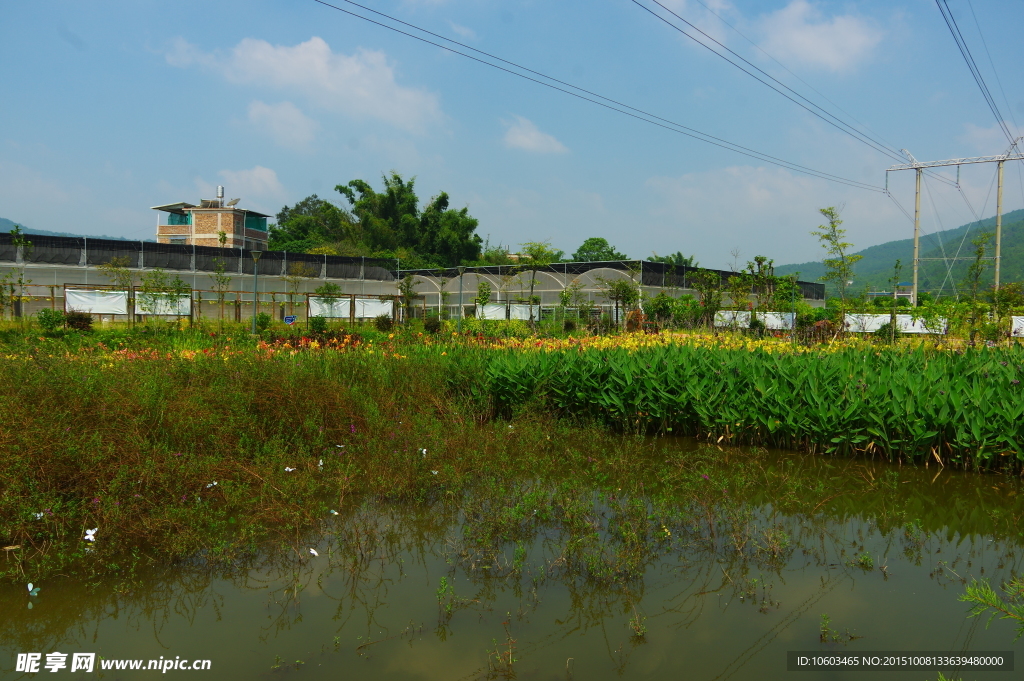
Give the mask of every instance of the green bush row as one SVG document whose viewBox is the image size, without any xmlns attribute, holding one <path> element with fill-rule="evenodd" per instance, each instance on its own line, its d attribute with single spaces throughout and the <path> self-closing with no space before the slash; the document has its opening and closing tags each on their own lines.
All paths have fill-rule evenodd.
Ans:
<svg viewBox="0 0 1024 681">
<path fill-rule="evenodd" d="M 500 352 L 489 360 L 483 385 L 475 389 L 491 400 L 499 412 L 512 413 L 525 408 L 552 409 L 567 415 L 597 418 L 626 429 L 650 429 L 720 438 L 729 442 L 844 453 L 862 452 L 912 460 L 930 459 L 970 467 L 1019 467 L 1024 458 L 1024 349 L 973 349 L 962 353 L 889 349 L 873 352 L 859 350 L 798 354 L 670 346 L 634 351 L 612 351 L 540 353 Z"/>
</svg>

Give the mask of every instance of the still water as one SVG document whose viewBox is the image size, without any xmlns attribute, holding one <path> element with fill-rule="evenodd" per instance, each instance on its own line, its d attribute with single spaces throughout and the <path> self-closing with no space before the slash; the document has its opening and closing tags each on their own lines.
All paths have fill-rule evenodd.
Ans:
<svg viewBox="0 0 1024 681">
<path fill-rule="evenodd" d="M 497 556 L 478 549 L 482 532 L 467 507 L 365 505 L 328 520 L 324 530 L 229 570 L 204 566 L 202 560 L 143 573 L 127 585 L 123 579 L 80 583 L 53 577 L 31 598 L 22 584 L 0 587 L 0 678 L 144 679 L 163 674 L 155 670 L 100 669 L 104 660 L 210 660 L 209 671 L 169 669 L 169 677 L 220 679 L 653 679 L 866 679 L 857 671 L 787 672 L 786 651 L 1007 651 L 1024 652 L 1011 622 L 967 617 L 968 605 L 957 600 L 972 579 L 988 579 L 996 586 L 1020 571 L 1022 538 L 1018 521 L 1024 508 L 1017 481 L 1005 477 L 771 452 L 761 455 L 765 471 L 784 474 L 820 496 L 821 503 L 790 512 L 771 482 L 722 511 L 691 505 L 671 523 L 651 511 L 645 541 L 653 547 L 631 572 L 612 556 L 625 545 L 593 538 L 623 532 L 615 502 L 595 494 L 591 529 L 573 534 L 543 528 L 505 544 Z M 871 679 L 937 679 L 938 671 L 868 672 Z M 1014 678 L 1024 667 L 1019 658 L 1016 673 L 942 670 L 967 679 Z M 40 673 L 15 672 L 18 653 L 41 653 Z M 95 672 L 70 671 L 72 653 L 96 653 Z M 67 665 L 52 674 L 42 667 L 50 652 L 68 653 Z M 885 487 L 843 486 L 853 480 L 887 480 Z M 573 552 L 573 542 L 592 546 L 584 558 Z M 692 448 L 694 443 L 674 442 L 665 447 Z M 614 570 L 591 569 L 602 560 Z"/>
</svg>

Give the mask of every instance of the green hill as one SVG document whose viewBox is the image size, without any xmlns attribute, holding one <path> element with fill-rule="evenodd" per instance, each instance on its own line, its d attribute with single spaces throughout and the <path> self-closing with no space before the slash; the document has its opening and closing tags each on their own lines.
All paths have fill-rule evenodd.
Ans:
<svg viewBox="0 0 1024 681">
<path fill-rule="evenodd" d="M 858 292 L 869 286 L 873 290 L 887 290 L 896 259 L 900 259 L 903 265 L 901 280 L 906 283 L 912 280 L 913 238 L 883 243 L 855 252 L 864 257 L 854 267 L 855 276 L 853 290 Z M 995 218 L 991 217 L 952 229 L 920 236 L 921 259 L 953 257 L 959 248 L 959 257 L 972 257 L 974 248 L 969 242 L 983 232 L 995 232 Z M 1024 208 L 1004 214 L 1002 226 L 1002 254 L 1001 282 L 1024 281 Z M 946 262 L 921 260 L 919 288 L 923 291 L 937 291 L 941 288 L 945 294 L 953 293 L 950 281 L 959 284 L 964 278 L 970 262 L 963 260 L 957 261 L 948 274 Z M 778 276 L 799 271 L 801 280 L 816 281 L 826 272 L 821 261 L 778 266 L 774 269 Z M 986 284 L 992 281 L 991 260 L 984 279 Z M 989 255 L 994 255 L 994 240 Z"/>
<path fill-rule="evenodd" d="M 74 237 L 79 238 L 83 237 L 96 238 L 115 240 L 129 240 L 124 237 L 120 237 L 103 235 L 85 235 L 77 233 L 59 232 L 31 228 L 21 225 L 24 233 L 28 235 L 36 234 L 46 236 Z M 0 217 L 0 233 L 8 233 L 18 224 L 8 219 Z"/>
</svg>

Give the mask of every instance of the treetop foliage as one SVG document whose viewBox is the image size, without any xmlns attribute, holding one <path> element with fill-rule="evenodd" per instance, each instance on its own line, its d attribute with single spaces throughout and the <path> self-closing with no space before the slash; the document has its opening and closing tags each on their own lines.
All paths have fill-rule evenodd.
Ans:
<svg viewBox="0 0 1024 681">
<path fill-rule="evenodd" d="M 399 259 L 403 268 L 449 267 L 480 259 L 482 241 L 475 231 L 479 222 L 469 214 L 467 208 L 455 209 L 450 207 L 450 196 L 443 191 L 421 208 L 415 190 L 415 177 L 405 181 L 396 171 L 383 176 L 383 190 L 378 192 L 364 180 L 356 179 L 334 188 L 348 201 L 349 209 L 342 208 L 314 194 L 290 207 L 286 205 L 277 216 L 279 222 L 270 229 L 270 248 L 276 250 L 314 251 L 329 254 Z"/>
</svg>

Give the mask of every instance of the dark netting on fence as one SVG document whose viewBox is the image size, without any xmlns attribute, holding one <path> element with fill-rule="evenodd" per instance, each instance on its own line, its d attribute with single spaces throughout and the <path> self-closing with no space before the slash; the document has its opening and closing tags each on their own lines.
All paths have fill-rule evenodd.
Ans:
<svg viewBox="0 0 1024 681">
<path fill-rule="evenodd" d="M 24 254 L 26 262 L 79 265 L 83 239 L 68 237 L 51 237 L 39 235 L 26 235 L 32 245 L 25 249 Z M 5 242 L 10 244 L 12 239 L 9 234 L 4 234 Z"/>
<path fill-rule="evenodd" d="M 17 249 L 14 245 L 10 234 L 2 233 L 4 234 L 0 234 L 0 261 L 16 262 Z"/>
<path fill-rule="evenodd" d="M 286 274 L 296 276 L 300 276 L 314 278 L 320 278 L 325 262 L 325 256 L 312 254 L 286 252 Z"/>
<path fill-rule="evenodd" d="M 269 251 L 262 253 L 258 262 L 259 269 L 257 273 L 261 275 L 280 276 L 285 253 L 282 251 Z M 256 263 L 251 256 L 251 251 L 245 251 L 242 262 L 242 270 L 243 274 L 253 275 Z"/>
<path fill-rule="evenodd" d="M 193 247 L 188 245 L 151 243 L 147 242 L 143 244 L 143 263 L 145 268 L 155 268 L 181 270 L 192 270 L 192 255 Z"/>
<path fill-rule="evenodd" d="M 100 239 L 87 239 L 76 241 L 82 242 L 86 252 L 86 264 L 93 266 L 102 265 L 110 263 L 117 257 L 119 265 L 134 268 L 139 267 L 139 259 L 140 247 L 144 247 L 143 242 Z"/>
<path fill-rule="evenodd" d="M 224 273 L 229 275 L 239 273 L 239 250 L 230 248 L 195 246 L 195 266 L 197 271 L 214 272 L 218 271 L 218 261 L 222 262 Z"/>
<path fill-rule="evenodd" d="M 37 238 L 31 239 L 34 245 L 26 251 L 25 256 L 26 261 L 39 263 L 73 265 L 79 265 L 81 258 L 83 239 L 63 237 L 53 237 L 44 242 Z"/>
<path fill-rule="evenodd" d="M 391 281 L 395 280 L 395 273 L 384 265 L 372 264 L 368 261 L 364 268 L 364 278 L 369 280 L 386 281 Z"/>
</svg>

